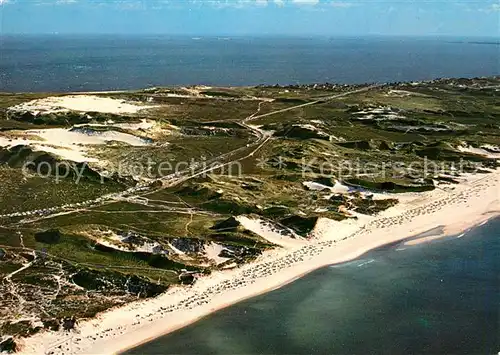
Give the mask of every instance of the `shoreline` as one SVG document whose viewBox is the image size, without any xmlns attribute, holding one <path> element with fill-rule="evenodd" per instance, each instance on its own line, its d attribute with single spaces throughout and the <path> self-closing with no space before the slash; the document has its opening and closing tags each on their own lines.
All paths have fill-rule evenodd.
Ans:
<svg viewBox="0 0 500 355">
<path fill-rule="evenodd" d="M 80 333 L 65 334 L 61 332 L 54 333 L 44 332 L 24 340 L 23 353 L 50 353 L 57 354 L 80 353 L 113 354 L 128 350 L 189 325 L 217 311 L 242 301 L 280 288 L 320 268 L 330 265 L 344 263 L 358 258 L 371 250 L 395 243 L 403 243 L 416 240 L 425 242 L 434 240 L 440 227 L 440 237 L 456 235 L 500 215 L 499 193 L 500 181 L 500 170 L 484 175 L 465 175 L 465 180 L 448 191 L 437 189 L 429 192 L 398 195 L 400 204 L 373 217 L 359 215 L 357 220 L 336 221 L 320 219 L 308 243 L 287 249 L 280 249 L 266 252 L 254 262 L 233 270 L 219 271 L 200 279 L 191 287 L 174 287 L 156 298 L 139 301 L 101 313 L 95 318 L 84 322 L 79 326 Z"/>
</svg>

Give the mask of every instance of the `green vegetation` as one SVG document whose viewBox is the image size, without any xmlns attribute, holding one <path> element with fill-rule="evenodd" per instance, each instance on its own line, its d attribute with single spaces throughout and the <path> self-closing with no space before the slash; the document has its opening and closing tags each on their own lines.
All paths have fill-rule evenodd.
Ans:
<svg viewBox="0 0 500 355">
<path fill-rule="evenodd" d="M 0 290 L 4 296 L 0 302 L 0 333 L 24 336 L 42 330 L 21 318 L 40 318 L 45 329 L 58 329 L 58 319 L 65 316 L 90 317 L 103 310 L 143 297 L 152 297 L 175 285 L 192 283 L 202 274 L 251 261 L 274 244 L 243 227 L 236 217 L 243 215 L 260 219 L 289 237 L 309 237 L 319 218 L 342 220 L 357 214 L 374 215 L 397 204 L 397 193 L 430 191 L 444 184 L 455 184 L 461 172 L 484 172 L 497 166 L 496 154 L 500 154 L 500 109 L 497 90 L 500 78 L 448 79 L 416 84 L 399 83 L 375 87 L 340 97 L 333 96 L 367 87 L 324 84 L 319 85 L 224 88 L 157 88 L 132 92 L 101 95 L 156 105 L 154 109 L 131 115 L 71 112 L 40 115 L 9 110 L 11 106 L 52 94 L 0 94 L 0 142 L 7 142 L 29 130 L 59 127 L 71 129 L 77 123 L 82 134 L 97 135 L 110 131 L 140 138 L 142 145 L 113 141 L 87 148 L 86 152 L 94 158 L 94 164 L 75 163 L 27 144 L 0 148 L 0 277 L 7 278 Z M 219 264 L 205 252 L 214 242 L 221 251 L 219 256 L 228 260 Z M 152 123 L 151 128 L 112 127 L 109 123 L 138 123 L 144 120 Z M 139 173 L 133 169 L 148 166 Z"/>
</svg>

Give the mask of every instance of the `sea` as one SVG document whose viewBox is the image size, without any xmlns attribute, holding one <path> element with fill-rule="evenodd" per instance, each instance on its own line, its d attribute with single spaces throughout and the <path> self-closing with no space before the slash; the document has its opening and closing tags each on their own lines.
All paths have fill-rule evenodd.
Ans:
<svg viewBox="0 0 500 355">
<path fill-rule="evenodd" d="M 138 36 L 127 35 L 0 35 L 0 92 L 59 92 L 138 89 L 156 86 L 172 86 L 201 84 L 215 86 L 232 86 L 323 83 L 327 82 L 351 84 L 371 82 L 377 83 L 426 80 L 445 77 L 471 77 L 500 75 L 500 41 L 496 38 L 454 38 L 383 37 L 379 36 L 357 37 L 195 37 L 158 35 Z"/>
<path fill-rule="evenodd" d="M 126 352 L 125 354 L 248 354 L 488 354 L 498 354 L 500 350 L 500 219 L 495 219 L 460 236 L 449 237 L 413 246 L 397 243 L 371 251 L 354 261 L 322 268 L 282 288 L 223 309 L 187 327 Z"/>
</svg>

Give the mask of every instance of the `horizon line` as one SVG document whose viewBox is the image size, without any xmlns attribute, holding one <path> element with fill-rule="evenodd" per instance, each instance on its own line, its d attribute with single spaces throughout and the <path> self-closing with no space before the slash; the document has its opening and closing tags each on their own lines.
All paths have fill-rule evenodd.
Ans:
<svg viewBox="0 0 500 355">
<path fill-rule="evenodd" d="M 223 33 L 217 34 L 183 33 L 158 33 L 154 32 L 148 33 L 134 33 L 112 32 L 66 32 L 62 33 L 56 32 L 42 32 L 38 33 L 32 32 L 0 32 L 0 37 L 11 36 L 133 36 L 138 37 L 147 36 L 170 37 L 188 37 L 193 39 L 216 38 L 247 38 L 251 37 L 256 38 L 329 38 L 353 38 L 376 37 L 409 38 L 481 38 L 496 39 L 500 44 L 500 40 L 498 36 L 490 35 L 464 34 L 378 34 L 374 33 L 368 34 L 306 34 L 302 35 L 292 34 L 267 34 L 263 33 L 235 34 Z"/>
</svg>

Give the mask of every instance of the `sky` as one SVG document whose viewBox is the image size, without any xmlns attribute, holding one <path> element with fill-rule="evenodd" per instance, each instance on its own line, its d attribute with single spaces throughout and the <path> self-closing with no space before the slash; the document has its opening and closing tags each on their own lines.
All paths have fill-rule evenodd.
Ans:
<svg viewBox="0 0 500 355">
<path fill-rule="evenodd" d="M 128 34 L 153 34 L 207 36 L 227 35 L 240 36 L 248 35 L 333 36 L 391 35 L 400 36 L 467 36 L 500 37 L 500 0 L 464 0 L 458 1 L 440 0 L 228 0 L 0 0 L 0 28 L 2 34 L 24 33 L 29 34 L 94 34 L 105 33 Z"/>
</svg>

